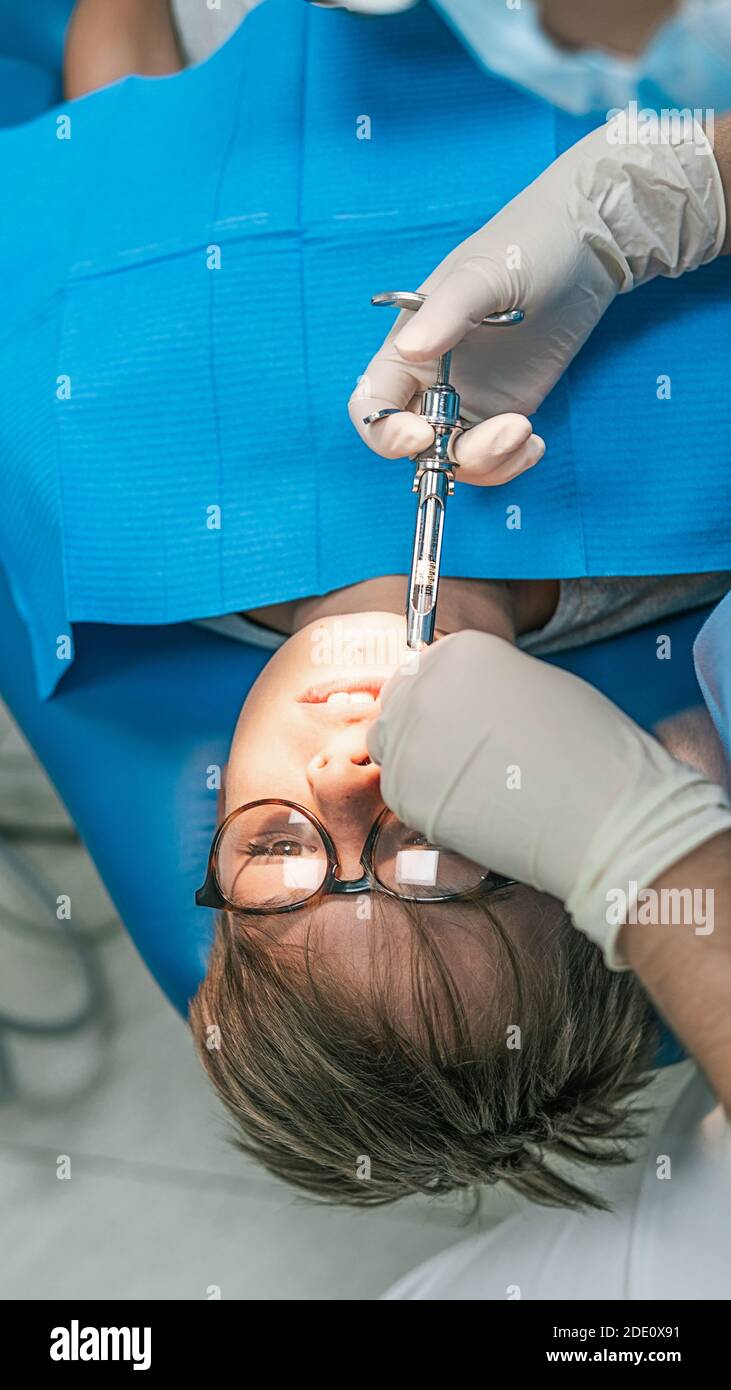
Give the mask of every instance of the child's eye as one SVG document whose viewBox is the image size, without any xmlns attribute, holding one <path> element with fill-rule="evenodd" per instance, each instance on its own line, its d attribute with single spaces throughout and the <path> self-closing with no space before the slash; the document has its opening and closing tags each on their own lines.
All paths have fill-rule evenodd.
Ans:
<svg viewBox="0 0 731 1390">
<path fill-rule="evenodd" d="M 254 857 L 266 856 L 273 858 L 289 858 L 300 857 L 315 850 L 315 846 L 303 844 L 290 838 L 284 839 L 276 839 L 278 840 L 250 842 L 243 846 L 243 851 Z"/>
<path fill-rule="evenodd" d="M 408 832 L 403 841 L 404 847 L 409 848 L 422 848 L 439 851 L 442 847 L 430 841 L 423 835 L 418 832 Z"/>
</svg>

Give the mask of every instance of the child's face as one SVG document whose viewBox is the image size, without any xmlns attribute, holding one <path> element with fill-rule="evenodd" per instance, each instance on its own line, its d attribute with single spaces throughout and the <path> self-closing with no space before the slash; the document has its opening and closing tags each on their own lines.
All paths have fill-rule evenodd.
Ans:
<svg viewBox="0 0 731 1390">
<path fill-rule="evenodd" d="M 226 815 L 247 802 L 274 797 L 296 802 L 313 812 L 326 826 L 336 848 L 341 879 L 360 879 L 363 846 L 371 826 L 384 807 L 380 792 L 379 767 L 369 761 L 366 732 L 380 711 L 379 692 L 386 680 L 397 671 L 415 669 L 415 657 L 405 644 L 405 618 L 387 611 L 317 619 L 296 633 L 274 654 L 248 695 L 237 724 L 227 765 L 223 811 Z M 281 944 L 300 946 L 312 927 L 318 927 L 318 949 L 330 966 L 353 983 L 367 984 L 380 950 L 392 960 L 402 955 L 405 965 L 394 1006 L 404 1022 L 412 1018 L 414 1008 L 407 965 L 413 945 L 413 928 L 398 903 L 382 898 L 379 919 L 386 930 L 375 939 L 371 917 L 358 896 L 330 898 L 285 915 L 266 919 L 266 931 Z M 494 963 L 485 946 L 485 911 L 483 902 L 465 901 L 423 910 L 466 1008 L 478 1021 L 492 995 Z M 500 914 L 517 943 L 544 950 L 549 924 L 563 914 L 556 904 L 527 888 L 512 888 L 509 902 L 501 898 Z"/>
<path fill-rule="evenodd" d="M 342 877 L 360 877 L 360 856 L 368 831 L 384 805 L 380 795 L 379 768 L 370 761 L 365 739 L 368 728 L 380 711 L 379 692 L 388 677 L 413 665 L 414 657 L 405 644 L 405 618 L 385 612 L 323 618 L 301 629 L 276 652 L 250 691 L 237 723 L 226 772 L 225 814 L 248 801 L 272 797 L 295 801 L 310 810 L 327 826 L 338 852 Z"/>
</svg>

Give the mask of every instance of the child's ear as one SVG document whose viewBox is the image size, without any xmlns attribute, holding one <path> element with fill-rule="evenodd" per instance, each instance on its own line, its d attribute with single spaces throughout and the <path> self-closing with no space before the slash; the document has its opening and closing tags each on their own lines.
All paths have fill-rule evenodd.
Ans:
<svg viewBox="0 0 731 1390">
<path fill-rule="evenodd" d="M 227 764 L 224 764 L 221 771 L 221 784 L 218 791 L 217 798 L 217 818 L 219 825 L 225 817 L 225 791 Z"/>
</svg>

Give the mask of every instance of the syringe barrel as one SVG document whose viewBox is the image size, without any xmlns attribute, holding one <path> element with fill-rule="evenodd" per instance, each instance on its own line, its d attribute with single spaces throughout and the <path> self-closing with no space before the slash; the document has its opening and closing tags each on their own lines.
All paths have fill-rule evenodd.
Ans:
<svg viewBox="0 0 731 1390">
<path fill-rule="evenodd" d="M 446 470 L 438 468 L 425 468 L 419 480 L 419 490 L 411 570 L 407 600 L 407 644 L 414 651 L 432 643 L 434 636 L 445 510 L 449 491 L 450 475 Z"/>
</svg>

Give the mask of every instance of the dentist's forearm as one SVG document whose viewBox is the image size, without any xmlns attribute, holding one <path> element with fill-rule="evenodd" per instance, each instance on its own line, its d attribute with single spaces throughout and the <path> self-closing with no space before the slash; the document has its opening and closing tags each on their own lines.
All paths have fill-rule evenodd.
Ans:
<svg viewBox="0 0 731 1390">
<path fill-rule="evenodd" d="M 179 48 L 169 0 L 77 0 L 67 33 L 64 60 L 64 93 L 67 98 L 74 98 L 107 85 L 129 74 L 160 76 L 179 71 L 184 64 Z"/>
<path fill-rule="evenodd" d="M 731 254 L 731 113 L 715 117 L 713 133 L 710 132 L 708 122 L 704 123 L 706 132 L 710 139 L 723 186 L 726 212 L 726 233 L 724 242 L 719 253 L 721 255 Z"/>
<path fill-rule="evenodd" d="M 703 894 L 704 912 L 712 901 L 713 929 L 709 934 L 697 934 L 693 925 L 625 925 L 618 941 L 620 951 L 674 1031 L 698 1063 L 717 1097 L 731 1117 L 731 830 L 707 842 L 673 866 L 652 885 L 662 903 L 662 892 L 689 890 Z"/>
</svg>

